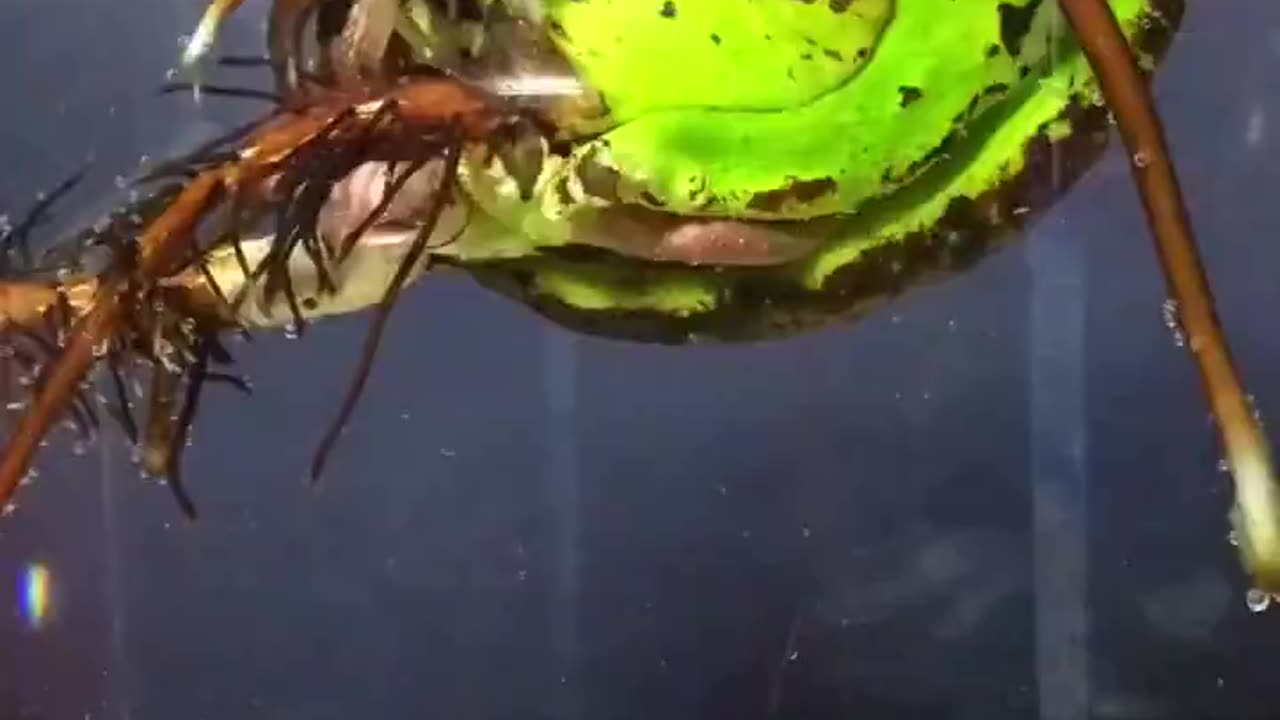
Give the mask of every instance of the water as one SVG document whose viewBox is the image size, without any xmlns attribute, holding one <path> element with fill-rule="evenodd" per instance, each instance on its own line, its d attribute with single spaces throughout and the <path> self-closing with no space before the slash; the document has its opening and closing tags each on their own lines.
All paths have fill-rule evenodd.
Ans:
<svg viewBox="0 0 1280 720">
<path fill-rule="evenodd" d="M 22 717 L 165 718 L 528 717 L 580 718 L 1075 717 L 1091 706 L 1097 716 L 1266 717 L 1280 702 L 1269 661 L 1280 641 L 1272 612 L 1252 613 L 1226 532 L 1230 491 L 1191 362 L 1152 315 L 1166 294 L 1120 148 L 1020 242 L 964 275 L 912 294 L 862 321 L 776 344 L 675 349 L 570 337 L 458 276 L 416 286 L 396 313 L 367 394 L 319 490 L 304 484 L 308 458 L 348 379 L 368 318 L 320 322 L 296 342 L 265 335 L 230 347 L 255 383 L 254 398 L 211 388 L 189 452 L 185 482 L 202 513 L 195 525 L 181 521 L 166 485 L 140 482 L 114 429 L 77 458 L 59 437 L 0 534 L 0 573 L 18 611 L 17 583 L 34 561 L 47 567 L 58 595 L 37 630 L 4 612 L 0 706 Z M 1238 0 L 1228 12 L 1197 4 L 1160 79 L 1162 105 L 1235 353 L 1261 406 L 1279 399 L 1276 281 L 1280 175 L 1270 119 L 1279 109 L 1271 38 L 1280 13 L 1270 0 Z M 1 142 L 0 207 L 19 208 L 93 150 L 101 154 L 103 191 L 118 198 L 111 179 L 143 154 L 167 155 L 195 122 L 226 122 L 258 108 L 150 94 L 176 59 L 170 37 L 193 26 L 197 5 L 146 0 L 108 7 L 63 0 L 3 10 L 0 50 L 33 70 L 11 76 L 8 96 L 25 100 Z M 260 51 L 240 34 L 258 30 L 253 14 L 232 29 L 232 49 Z"/>
</svg>

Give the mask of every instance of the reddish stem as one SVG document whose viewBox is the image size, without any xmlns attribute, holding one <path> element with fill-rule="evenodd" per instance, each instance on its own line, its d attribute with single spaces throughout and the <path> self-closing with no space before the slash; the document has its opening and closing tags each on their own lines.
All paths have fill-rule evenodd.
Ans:
<svg viewBox="0 0 1280 720">
<path fill-rule="evenodd" d="M 1219 428 L 1238 494 L 1234 515 L 1244 558 L 1260 588 L 1280 591 L 1280 496 L 1276 487 L 1269 446 L 1245 394 L 1215 310 L 1213 297 L 1199 256 L 1192 228 L 1162 127 L 1147 85 L 1115 16 L 1105 0 L 1060 0 L 1060 5 L 1094 71 L 1129 154 L 1129 161 L 1171 293 L 1177 303 L 1181 322 Z"/>
</svg>

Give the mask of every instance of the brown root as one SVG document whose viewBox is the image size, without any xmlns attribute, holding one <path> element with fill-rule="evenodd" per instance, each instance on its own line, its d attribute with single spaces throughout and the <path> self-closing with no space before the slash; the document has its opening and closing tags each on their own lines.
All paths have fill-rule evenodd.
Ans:
<svg viewBox="0 0 1280 720">
<path fill-rule="evenodd" d="M 334 86 L 350 89 L 366 83 L 375 88 L 383 86 L 386 79 L 385 66 L 390 60 L 388 52 L 400 8 L 398 0 L 352 0 L 346 3 L 332 0 L 272 0 L 267 29 L 268 59 L 281 102 L 286 108 L 302 108 L 309 104 L 313 90 Z M 243 0 L 212 0 L 183 53 L 182 64 L 189 69 L 199 65 L 210 53 L 221 25 L 241 4 Z M 305 44 L 306 29 L 314 19 L 320 48 L 314 57 L 320 73 L 314 76 L 303 69 L 307 60 Z M 257 91 L 234 91 L 194 82 L 168 86 L 172 89 L 190 89 L 205 92 L 260 97 Z"/>
<path fill-rule="evenodd" d="M 287 265 L 296 247 L 304 248 L 321 275 L 334 253 L 316 240 L 316 219 L 333 186 L 363 163 L 375 161 L 422 164 L 438 158 L 454 165 L 464 142 L 486 143 L 515 118 L 485 95 L 452 81 L 429 79 L 405 83 L 380 96 L 329 91 L 313 105 L 287 114 L 272 114 L 246 136 L 239 150 L 219 161 L 200 160 L 190 179 L 162 199 L 131 238 L 110 237 L 116 260 L 105 274 L 62 287 L 32 283 L 0 283 L 0 330 L 22 330 L 46 321 L 55 311 L 65 318 L 58 345 L 40 363 L 30 400 L 0 455 L 0 506 L 9 502 L 49 429 L 65 414 L 90 431 L 98 422 L 92 406 L 80 401 L 80 387 L 97 360 L 107 357 L 118 382 L 120 357 L 139 356 L 156 367 L 157 403 L 142 440 L 145 469 L 167 477 L 184 512 L 194 516 L 194 507 L 180 485 L 180 458 L 205 379 L 229 379 L 208 371 L 209 363 L 231 360 L 217 340 L 219 333 L 236 325 L 236 309 L 200 259 L 216 246 L 200 243 L 203 221 L 220 211 L 234 220 L 213 242 L 234 245 L 243 262 L 237 238 L 249 229 L 235 224 L 234 217 L 260 218 L 264 211 L 277 212 L 278 222 L 272 250 L 258 267 L 246 271 L 291 294 Z M 433 221 L 428 220 L 420 243 L 415 244 L 385 295 L 372 338 L 338 423 L 339 429 L 351 412 L 387 312 L 412 268 L 419 265 Z M 119 390 L 114 415 L 138 434 L 123 393 Z M 452 181 L 452 172 L 443 175 L 433 217 L 438 215 Z M 171 412 L 185 380 L 185 400 L 176 422 Z"/>
<path fill-rule="evenodd" d="M 446 203 L 447 180 L 456 174 L 461 150 L 457 142 L 450 142 L 445 149 L 445 163 L 438 192 L 410 250 L 402 260 L 376 309 L 362 349 L 357 368 L 337 416 L 323 437 L 314 456 L 311 469 L 311 479 L 314 484 L 321 476 L 329 455 L 353 413 L 370 374 L 384 330 L 399 294 L 413 268 L 421 261 Z"/>
<path fill-rule="evenodd" d="M 299 106 L 306 100 L 300 70 L 303 35 L 306 24 L 323 0 L 274 0 L 270 14 L 268 26 L 268 47 L 277 86 L 288 108 Z"/>
</svg>

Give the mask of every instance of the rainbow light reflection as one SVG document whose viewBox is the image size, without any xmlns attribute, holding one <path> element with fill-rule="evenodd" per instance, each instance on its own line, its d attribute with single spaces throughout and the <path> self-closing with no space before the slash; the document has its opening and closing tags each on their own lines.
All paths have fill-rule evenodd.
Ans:
<svg viewBox="0 0 1280 720">
<path fill-rule="evenodd" d="M 34 629 L 39 629 L 47 619 L 50 603 L 51 574 L 47 567 L 40 563 L 31 563 L 26 566 L 21 583 L 21 600 L 27 625 Z"/>
</svg>

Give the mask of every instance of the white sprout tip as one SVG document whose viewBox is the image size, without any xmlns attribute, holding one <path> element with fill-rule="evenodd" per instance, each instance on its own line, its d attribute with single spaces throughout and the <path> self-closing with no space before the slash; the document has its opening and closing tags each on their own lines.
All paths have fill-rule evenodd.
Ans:
<svg viewBox="0 0 1280 720">
<path fill-rule="evenodd" d="M 213 46 L 218 24 L 218 18 L 215 13 L 209 12 L 202 18 L 197 28 L 184 47 L 181 58 L 181 64 L 188 69 L 197 65 L 207 57 Z"/>
</svg>

